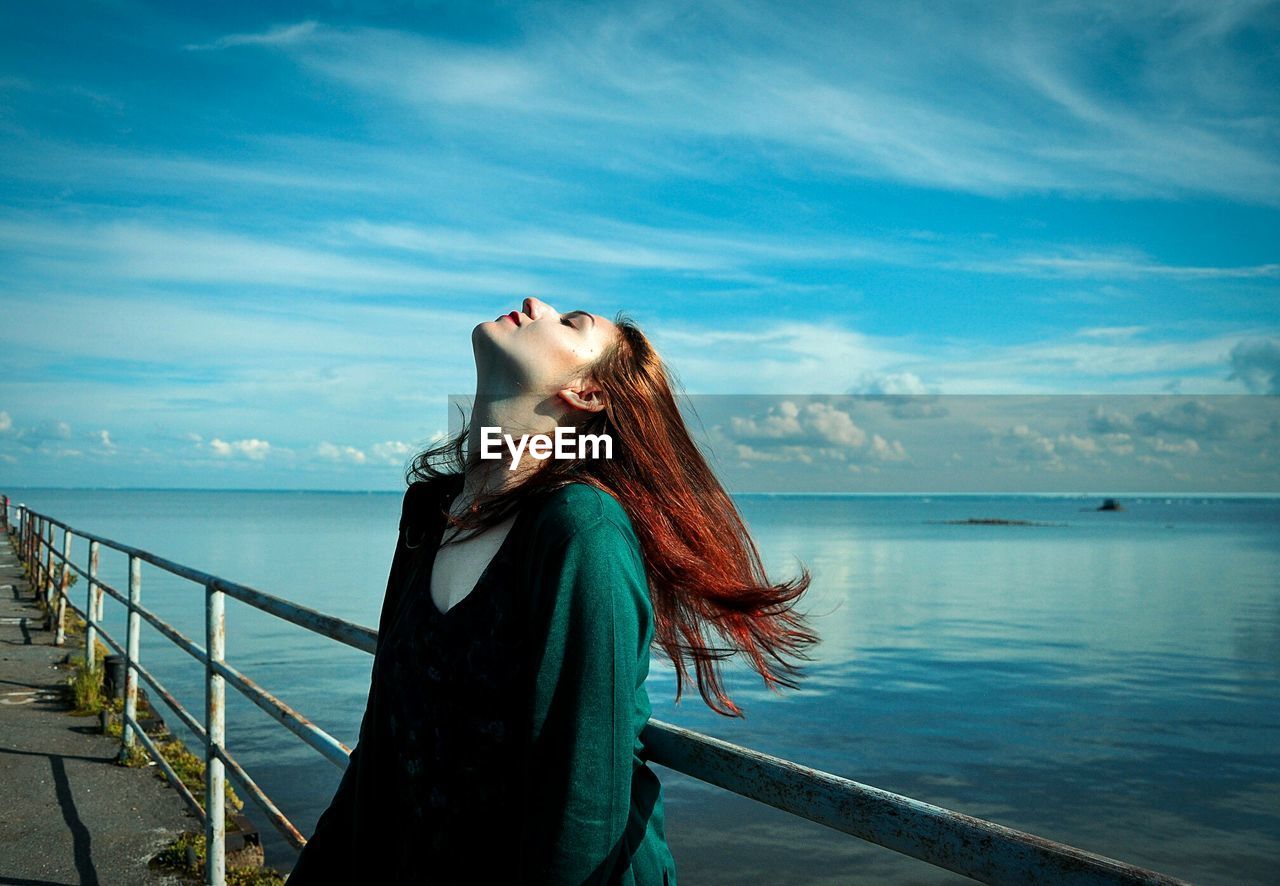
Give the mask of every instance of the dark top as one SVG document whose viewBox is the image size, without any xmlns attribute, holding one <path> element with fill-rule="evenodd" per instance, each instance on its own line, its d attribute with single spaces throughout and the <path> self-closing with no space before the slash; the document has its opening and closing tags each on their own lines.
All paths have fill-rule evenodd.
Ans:
<svg viewBox="0 0 1280 886">
<path fill-rule="evenodd" d="M 590 884 L 675 886 L 675 864 L 665 840 L 661 785 L 645 761 L 640 734 L 651 713 L 646 688 L 653 620 L 641 550 L 626 512 L 612 495 L 577 482 L 526 503 L 473 591 L 443 614 L 429 596 L 432 561 L 444 533 L 444 504 L 461 489 L 461 475 L 413 484 L 405 494 L 397 544 L 382 610 L 368 702 L 345 775 L 289 877 L 290 886 L 332 882 Z"/>
</svg>

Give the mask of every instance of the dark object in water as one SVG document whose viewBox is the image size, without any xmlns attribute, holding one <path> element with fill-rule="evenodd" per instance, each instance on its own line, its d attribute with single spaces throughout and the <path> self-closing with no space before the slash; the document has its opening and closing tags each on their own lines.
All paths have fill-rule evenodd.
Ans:
<svg viewBox="0 0 1280 886">
<path fill-rule="evenodd" d="M 1096 509 L 1099 511 L 1115 511 L 1124 510 L 1124 509 L 1115 498 L 1106 498 L 1102 504 Z"/>
</svg>

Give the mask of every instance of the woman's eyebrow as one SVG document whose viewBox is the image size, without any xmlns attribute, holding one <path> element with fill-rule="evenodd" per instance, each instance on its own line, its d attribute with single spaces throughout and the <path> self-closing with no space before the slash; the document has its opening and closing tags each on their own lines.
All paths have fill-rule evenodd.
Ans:
<svg viewBox="0 0 1280 886">
<path fill-rule="evenodd" d="M 594 316 L 584 310 L 576 310 L 568 312 L 565 316 L 567 317 L 575 315 L 583 315 L 589 318 L 593 327 L 595 324 Z"/>
</svg>

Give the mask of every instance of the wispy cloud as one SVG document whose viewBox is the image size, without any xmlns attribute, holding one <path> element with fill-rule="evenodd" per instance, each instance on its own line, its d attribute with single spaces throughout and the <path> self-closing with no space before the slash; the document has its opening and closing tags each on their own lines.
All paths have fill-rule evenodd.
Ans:
<svg viewBox="0 0 1280 886">
<path fill-rule="evenodd" d="M 227 35 L 206 43 L 198 44 L 188 44 L 184 48 L 190 51 L 218 50 L 244 46 L 285 46 L 302 41 L 315 33 L 317 26 L 315 21 L 306 21 L 294 24 L 275 27 L 261 33 Z"/>
<path fill-rule="evenodd" d="M 1226 20 L 1210 5 L 1187 4 L 1172 13 L 1139 7 L 1098 16 L 1093 42 L 1080 39 L 1076 16 L 1043 10 L 992 9 L 990 16 L 966 22 L 951 8 L 929 5 L 895 16 L 864 7 L 856 16 L 795 7 L 782 18 L 771 5 L 714 4 L 695 10 L 677 6 L 599 7 L 539 11 L 517 38 L 495 47 L 386 29 L 307 24 L 224 38 L 233 46 L 257 42 L 277 48 L 317 75 L 405 104 L 462 132 L 500 116 L 533 149 L 573 150 L 572 129 L 609 127 L 622 140 L 644 129 L 648 151 L 664 152 L 652 133 L 728 140 L 762 158 L 828 174 L 882 178 L 987 194 L 1045 190 L 1146 196 L 1193 192 L 1271 203 L 1280 200 L 1280 170 L 1264 125 L 1244 109 L 1268 100 L 1265 87 L 1233 61 L 1223 37 L 1248 23 L 1247 16 Z M 1124 85 L 1131 91 L 1122 103 L 1085 77 L 1100 47 L 1122 39 L 1144 46 L 1146 66 Z M 1203 79 L 1181 94 L 1165 90 L 1162 77 L 1194 57 Z M 918 41 L 934 47 L 930 59 L 889 49 Z M 1168 46 L 1166 15 L 1184 27 L 1179 45 Z"/>
<path fill-rule="evenodd" d="M 218 284 L 245 284 L 367 293 L 417 291 L 509 292 L 540 289 L 537 277 L 511 272 L 481 273 L 382 260 L 222 231 L 119 221 L 90 224 L 5 221 L 0 221 L 0 249 L 19 255 L 25 263 L 49 276 L 72 279 L 88 270 L 99 277 L 165 283 Z"/>
<path fill-rule="evenodd" d="M 987 274 L 1095 278 L 1118 280 L 1150 278 L 1197 279 L 1257 279 L 1280 278 L 1280 263 L 1237 266 L 1198 266 L 1161 263 L 1134 252 L 1102 252 L 1074 251 L 1060 254 L 1017 255 L 979 260 L 960 260 L 952 265 L 958 269 Z"/>
</svg>

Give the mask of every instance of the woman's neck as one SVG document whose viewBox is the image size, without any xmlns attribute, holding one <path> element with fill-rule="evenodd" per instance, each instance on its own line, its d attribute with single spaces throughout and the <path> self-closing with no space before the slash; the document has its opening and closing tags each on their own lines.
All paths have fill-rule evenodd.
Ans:
<svg viewBox="0 0 1280 886">
<path fill-rule="evenodd" d="M 526 456 L 519 462 L 516 470 L 511 470 L 513 457 L 506 444 L 506 434 L 516 441 L 523 435 L 544 434 L 553 435 L 560 416 L 559 411 L 551 412 L 560 401 L 558 397 L 524 393 L 500 394 L 476 393 L 467 440 L 468 457 L 462 489 L 455 504 L 464 507 L 480 495 L 499 492 L 518 483 L 531 471 L 537 469 L 539 462 Z M 470 454 L 481 452 L 484 428 L 498 428 L 497 438 L 502 441 L 497 450 L 501 457 L 489 459 L 475 459 Z"/>
</svg>

